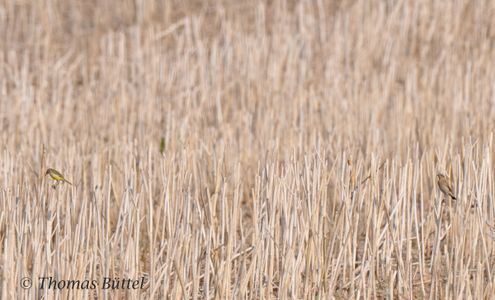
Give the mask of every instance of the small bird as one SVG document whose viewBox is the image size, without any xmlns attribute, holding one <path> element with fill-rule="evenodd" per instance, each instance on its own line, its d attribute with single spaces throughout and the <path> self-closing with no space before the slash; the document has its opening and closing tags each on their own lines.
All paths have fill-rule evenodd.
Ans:
<svg viewBox="0 0 495 300">
<path fill-rule="evenodd" d="M 71 185 L 72 185 L 72 183 L 65 179 L 63 175 L 55 169 L 50 168 L 46 170 L 45 176 L 50 174 L 50 177 L 58 183 L 59 182 L 65 182 Z"/>
<path fill-rule="evenodd" d="M 452 191 L 452 189 L 451 185 L 449 181 L 445 175 L 439 173 L 438 175 L 437 173 L 437 183 L 440 189 L 445 195 L 450 196 L 453 200 L 457 200 Z"/>
</svg>

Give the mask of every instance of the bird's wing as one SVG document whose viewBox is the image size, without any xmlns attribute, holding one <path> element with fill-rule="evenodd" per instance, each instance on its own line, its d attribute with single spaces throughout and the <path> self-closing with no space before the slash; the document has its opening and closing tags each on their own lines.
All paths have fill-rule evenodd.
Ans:
<svg viewBox="0 0 495 300">
<path fill-rule="evenodd" d="M 63 175 L 59 172 L 55 170 L 52 170 L 52 171 L 55 175 L 63 178 Z"/>
</svg>

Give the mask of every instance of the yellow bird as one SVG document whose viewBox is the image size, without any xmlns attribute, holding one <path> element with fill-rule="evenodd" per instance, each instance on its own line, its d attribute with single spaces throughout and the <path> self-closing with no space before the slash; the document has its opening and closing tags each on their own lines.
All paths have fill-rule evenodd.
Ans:
<svg viewBox="0 0 495 300">
<path fill-rule="evenodd" d="M 50 177 L 54 180 L 58 182 L 65 182 L 71 185 L 73 184 L 66 180 L 62 174 L 56 170 L 54 169 L 50 168 L 46 170 L 45 176 L 50 174 Z"/>
</svg>

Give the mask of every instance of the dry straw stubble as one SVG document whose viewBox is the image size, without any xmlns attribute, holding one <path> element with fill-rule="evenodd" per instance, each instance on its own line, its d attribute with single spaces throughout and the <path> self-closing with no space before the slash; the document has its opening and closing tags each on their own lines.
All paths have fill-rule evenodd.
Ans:
<svg viewBox="0 0 495 300">
<path fill-rule="evenodd" d="M 495 4 L 487 1 L 249 1 L 124 1 L 120 2 L 42 1 L 11 1 L 0 3 L 0 174 L 0 298 L 154 298 L 342 298 L 488 298 L 493 292 L 493 186 L 492 139 L 494 113 L 492 102 L 495 74 L 493 36 Z M 53 276 L 59 279 L 148 278 L 145 290 L 21 289 L 19 279 Z M 448 167 L 459 201 L 450 205 L 441 204 L 435 178 L 438 167 Z M 57 166 L 74 184 L 51 189 L 43 173 L 49 166 Z"/>
</svg>

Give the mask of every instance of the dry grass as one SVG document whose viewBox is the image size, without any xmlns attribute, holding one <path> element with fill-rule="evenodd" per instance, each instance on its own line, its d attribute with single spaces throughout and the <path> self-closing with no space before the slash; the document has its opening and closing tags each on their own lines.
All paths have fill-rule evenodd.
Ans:
<svg viewBox="0 0 495 300">
<path fill-rule="evenodd" d="M 345 1 L 94 1 L 3 1 L 0 5 L 0 299 L 59 299 L 220 298 L 318 298 L 489 299 L 495 291 L 495 229 L 493 139 L 495 112 L 495 3 L 489 1 L 369 0 Z M 126 290 L 39 289 L 37 279 L 46 275 L 61 280 L 100 280 L 104 277 L 147 278 L 146 289 Z M 434 180 L 438 170 L 450 174 L 459 202 L 444 202 Z M 48 166 L 60 170 L 73 184 L 52 189 L 50 179 L 42 176 Z M 31 277 L 35 286 L 24 291 L 20 286 L 21 277 Z"/>
</svg>

